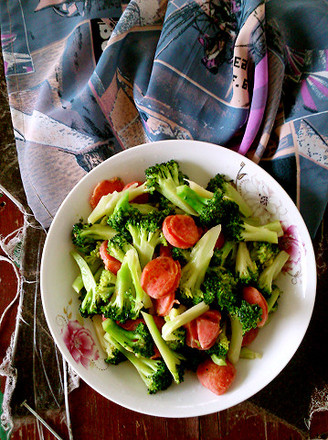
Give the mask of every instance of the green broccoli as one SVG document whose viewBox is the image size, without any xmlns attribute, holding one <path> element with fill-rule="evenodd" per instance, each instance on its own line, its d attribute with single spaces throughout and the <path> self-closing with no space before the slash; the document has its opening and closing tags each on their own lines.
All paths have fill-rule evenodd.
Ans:
<svg viewBox="0 0 328 440">
<path fill-rule="evenodd" d="M 280 251 L 278 244 L 269 243 L 265 242 L 259 242 L 261 241 L 252 243 L 252 248 L 250 252 L 252 260 L 256 262 L 259 267 L 263 267 L 271 265 L 274 259 Z"/>
<path fill-rule="evenodd" d="M 172 247 L 171 250 L 171 254 L 173 259 L 179 262 L 181 266 L 183 266 L 190 261 L 191 252 L 192 248 L 184 249 L 176 247 Z"/>
<path fill-rule="evenodd" d="M 215 343 L 210 349 L 206 350 L 206 353 L 211 357 L 212 361 L 218 365 L 226 365 L 226 359 L 229 349 L 230 345 L 230 341 L 226 333 L 226 324 L 225 324 L 221 327 L 221 331 Z"/>
<path fill-rule="evenodd" d="M 94 276 L 97 283 L 97 281 L 100 276 L 102 267 L 103 267 L 103 263 L 99 253 L 99 248 L 102 242 L 98 241 L 96 246 L 89 254 L 83 255 L 84 260 L 85 260 Z M 72 284 L 72 288 L 76 293 L 80 293 L 84 286 L 81 273 L 79 273 L 79 274 L 75 279 Z M 99 273 L 99 277 L 98 276 Z"/>
<path fill-rule="evenodd" d="M 107 222 L 113 229 L 121 234 L 126 235 L 125 227 L 128 219 L 133 218 L 140 219 L 141 215 L 140 211 L 129 203 L 129 192 L 125 190 L 122 196 L 117 203 L 111 215 L 109 215 Z"/>
<path fill-rule="evenodd" d="M 242 196 L 231 182 L 227 180 L 227 179 L 224 175 L 219 173 L 214 176 L 214 177 L 210 179 L 206 188 L 208 192 L 209 191 L 213 193 L 218 191 L 222 193 L 224 199 L 226 199 L 235 202 L 239 207 L 240 213 L 246 217 L 250 217 L 252 214 L 252 210 L 245 201 Z"/>
<path fill-rule="evenodd" d="M 225 241 L 221 248 L 215 248 L 210 264 L 210 266 L 219 266 L 224 267 L 228 269 L 234 269 L 235 267 L 236 256 L 237 248 L 238 243 L 233 241 Z"/>
<path fill-rule="evenodd" d="M 214 295 L 217 303 L 220 310 L 229 310 L 237 305 L 237 297 L 236 293 L 237 289 L 238 281 L 234 275 L 231 271 L 222 267 L 217 267 L 213 268 L 210 268 L 207 273 L 203 284 L 203 288 L 207 295 Z"/>
<path fill-rule="evenodd" d="M 219 309 L 223 312 L 228 314 L 230 320 L 232 333 L 229 350 L 231 359 L 235 362 L 239 355 L 243 335 L 252 328 L 256 327 L 262 316 L 262 309 L 256 304 L 250 304 L 242 299 L 238 287 L 238 281 L 231 271 L 221 267 L 209 269 L 203 285 L 206 291 L 216 294 L 216 298 Z"/>
<path fill-rule="evenodd" d="M 137 251 L 139 256 L 140 262 L 142 268 L 152 259 L 156 248 L 159 244 L 168 245 L 162 231 L 161 227 L 164 219 L 161 213 L 159 212 L 154 212 L 140 218 L 131 217 L 127 222 L 126 227 L 132 238 L 132 244 Z"/>
<path fill-rule="evenodd" d="M 257 281 L 258 275 L 258 268 L 256 264 L 252 259 L 246 242 L 239 242 L 237 250 L 235 268 L 235 272 L 237 277 L 242 284 L 249 284 L 253 282 Z"/>
<path fill-rule="evenodd" d="M 113 237 L 113 238 L 108 241 L 107 248 L 109 254 L 113 257 L 122 262 L 127 251 L 133 248 L 132 244 L 128 242 L 126 237 L 124 234 L 118 233 Z"/>
<path fill-rule="evenodd" d="M 100 298 L 97 292 L 97 284 L 93 274 L 89 266 L 85 260 L 76 250 L 71 251 L 71 255 L 76 262 L 80 270 L 84 287 L 86 291 L 86 295 L 84 297 L 80 306 L 80 312 L 83 317 L 93 316 L 95 314 L 99 313 L 99 300 Z"/>
<path fill-rule="evenodd" d="M 111 239 L 116 233 L 114 229 L 107 225 L 97 224 L 93 225 L 89 224 L 83 224 L 81 221 L 73 225 L 72 232 L 72 241 L 78 251 L 86 254 L 90 254 L 97 246 L 97 241 L 102 241 Z"/>
<path fill-rule="evenodd" d="M 115 288 L 116 280 L 117 279 L 115 275 L 110 271 L 106 269 L 102 269 L 100 275 L 98 283 L 97 281 L 96 290 L 96 294 L 100 300 L 104 303 L 107 303 L 114 292 Z"/>
<path fill-rule="evenodd" d="M 111 319 L 107 319 L 103 321 L 103 328 L 109 335 L 111 339 L 115 339 L 119 344 L 127 350 L 134 353 L 137 356 L 150 357 L 154 355 L 154 346 L 152 338 L 145 324 L 141 322 L 137 325 L 135 330 L 127 330 L 121 327 L 117 324 Z"/>
<path fill-rule="evenodd" d="M 149 309 L 152 305 L 150 297 L 145 293 L 140 284 L 140 279 L 141 271 L 139 259 L 136 250 L 132 248 L 126 253 L 119 270 L 117 273 L 117 279 L 114 292 L 108 303 L 101 307 L 101 311 L 104 316 L 120 322 L 124 322 L 128 319 L 136 319 L 143 308 Z"/>
<path fill-rule="evenodd" d="M 194 210 L 177 195 L 177 188 L 181 185 L 186 184 L 186 178 L 181 171 L 178 162 L 171 160 L 168 162 L 157 164 L 146 169 L 145 174 L 147 179 L 145 185 L 150 193 L 158 192 L 171 202 L 172 204 L 181 209 L 186 213 L 191 215 L 195 214 Z"/>
<path fill-rule="evenodd" d="M 235 206 L 232 201 L 228 210 L 226 210 L 221 214 L 224 218 L 222 222 L 222 226 L 224 235 L 228 240 L 239 241 L 262 241 L 272 243 L 278 243 L 278 233 L 265 226 L 267 225 L 253 225 L 249 220 L 244 218 L 240 216 L 239 211 Z"/>
<path fill-rule="evenodd" d="M 95 315 L 92 319 L 93 325 L 95 329 L 97 336 L 99 342 L 103 350 L 106 354 L 105 362 L 113 365 L 117 365 L 126 359 L 113 341 L 109 336 L 104 330 L 102 324 L 103 321 L 101 315 Z"/>
<path fill-rule="evenodd" d="M 194 210 L 194 215 L 197 215 L 199 217 L 199 221 L 202 226 L 211 227 L 215 226 L 219 224 L 223 224 L 224 220 L 224 213 L 230 210 L 229 205 L 235 205 L 238 211 L 238 205 L 232 202 L 224 200 L 222 194 L 216 191 L 211 198 L 208 198 L 201 196 L 194 190 L 187 185 L 180 185 L 177 189 L 177 195 L 188 205 Z"/>
<path fill-rule="evenodd" d="M 218 239 L 221 229 L 220 224 L 208 230 L 198 241 L 192 249 L 188 263 L 181 269 L 181 277 L 179 287 L 177 293 L 181 302 L 186 305 L 193 305 L 203 301 L 210 303 L 215 299 L 212 295 L 208 295 L 206 291 L 202 290 L 202 285 L 212 257 L 217 239 Z"/>
<path fill-rule="evenodd" d="M 150 333 L 164 361 L 174 380 L 177 384 L 181 383 L 184 379 L 184 370 L 185 372 L 184 358 L 182 355 L 172 350 L 166 343 L 157 327 L 155 322 L 153 316 L 147 313 L 141 312 Z"/>
<path fill-rule="evenodd" d="M 289 258 L 289 254 L 284 250 L 280 250 L 270 265 L 267 266 L 260 274 L 258 280 L 258 286 L 260 291 L 265 295 L 270 296 L 272 292 L 273 288 L 273 281 L 278 277 Z"/>
</svg>

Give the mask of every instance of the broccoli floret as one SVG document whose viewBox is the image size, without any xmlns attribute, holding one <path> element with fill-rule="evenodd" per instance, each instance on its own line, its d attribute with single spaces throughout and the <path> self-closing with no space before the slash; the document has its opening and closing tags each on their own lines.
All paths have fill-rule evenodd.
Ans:
<svg viewBox="0 0 328 440">
<path fill-rule="evenodd" d="M 212 295 L 208 295 L 201 287 L 208 269 L 214 251 L 215 245 L 221 230 L 221 226 L 219 225 L 208 230 L 198 241 L 193 248 L 190 254 L 190 258 L 187 264 L 181 269 L 181 277 L 178 290 L 178 294 L 181 301 L 186 305 L 196 304 L 203 301 L 210 303 L 215 299 Z"/>
<path fill-rule="evenodd" d="M 147 179 L 145 184 L 149 192 L 153 193 L 156 191 L 160 193 L 174 205 L 181 209 L 186 213 L 191 215 L 195 214 L 192 208 L 177 195 L 177 187 L 186 184 L 186 178 L 181 171 L 178 162 L 171 160 L 168 162 L 157 164 L 146 169 L 145 174 Z"/>
<path fill-rule="evenodd" d="M 126 237 L 124 234 L 118 233 L 113 237 L 113 238 L 108 241 L 107 249 L 109 254 L 121 262 L 123 261 L 124 257 L 128 250 L 132 249 L 133 246 L 128 242 Z"/>
<path fill-rule="evenodd" d="M 166 390 L 172 383 L 172 376 L 166 365 L 164 361 L 160 359 L 154 359 L 143 357 L 139 357 L 121 347 L 120 349 L 126 357 L 133 365 L 136 369 L 141 378 L 145 384 L 147 388 L 149 394 L 154 394 L 160 391 Z"/>
<path fill-rule="evenodd" d="M 242 196 L 231 182 L 227 180 L 223 174 L 218 174 L 209 180 L 206 190 L 214 193 L 218 191 L 222 193 L 224 199 L 227 199 L 236 203 L 239 207 L 240 212 L 246 217 L 252 216 L 252 210 L 245 201 Z"/>
<path fill-rule="evenodd" d="M 181 351 L 185 345 L 186 341 L 186 329 L 182 327 L 181 327 L 172 332 L 170 339 L 166 341 L 167 344 L 170 349 L 174 351 Z"/>
<path fill-rule="evenodd" d="M 106 354 L 105 362 L 109 364 L 117 365 L 126 359 L 119 349 L 116 346 L 110 338 L 108 334 L 104 331 L 102 323 L 103 321 L 101 315 L 96 315 L 92 318 L 92 322 L 98 338 L 98 340 L 103 350 Z"/>
<path fill-rule="evenodd" d="M 154 346 L 152 338 L 147 328 L 144 323 L 140 322 L 137 326 L 135 330 L 127 330 L 121 327 L 117 324 L 111 319 L 106 319 L 103 323 L 103 328 L 109 335 L 111 339 L 114 339 L 122 346 L 127 350 L 134 353 L 137 357 L 138 356 L 150 357 L 154 355 Z"/>
<path fill-rule="evenodd" d="M 129 203 L 129 193 L 126 191 L 119 200 L 115 207 L 112 214 L 108 218 L 107 222 L 114 230 L 122 234 L 126 233 L 125 228 L 128 219 L 133 218 L 140 219 L 141 215 L 140 211 L 134 207 Z"/>
<path fill-rule="evenodd" d="M 112 193 L 103 196 L 98 203 L 91 213 L 88 218 L 88 223 L 94 224 L 104 217 L 109 217 L 113 213 L 116 206 L 122 198 L 128 193 L 128 199 L 132 200 L 140 195 L 148 192 L 148 190 L 145 183 L 141 185 L 136 187 L 131 187 L 123 191 L 119 192 L 115 191 Z"/>
<path fill-rule="evenodd" d="M 238 211 L 238 206 L 232 202 L 223 199 L 222 193 L 215 192 L 212 197 L 208 198 L 200 195 L 193 189 L 186 185 L 182 185 L 177 188 L 177 193 L 180 198 L 194 210 L 195 214 L 199 217 L 199 221 L 201 225 L 209 227 L 224 223 L 224 214 L 230 210 L 229 205 L 234 204 Z"/>
<path fill-rule="evenodd" d="M 160 391 L 166 390 L 170 386 L 172 382 L 172 378 L 171 374 L 163 360 L 159 359 L 152 359 L 144 357 L 137 357 L 131 353 L 127 351 L 125 353 L 126 356 L 134 366 L 137 370 L 141 378 L 145 384 L 148 390 L 148 394 L 154 394 Z"/>
<path fill-rule="evenodd" d="M 173 259 L 177 261 L 179 261 L 180 265 L 183 266 L 188 263 L 189 259 L 190 261 L 190 256 L 192 248 L 184 249 L 178 248 L 176 247 L 172 247 L 171 250 L 171 254 Z"/>
<path fill-rule="evenodd" d="M 212 267 L 219 266 L 224 267 L 228 269 L 235 269 L 236 254 L 237 248 L 237 243 L 233 241 L 225 241 L 221 248 L 215 248 L 210 264 Z"/>
<path fill-rule="evenodd" d="M 278 300 L 282 293 L 282 291 L 278 286 L 274 285 L 273 284 L 271 294 L 267 301 L 268 309 L 268 313 L 272 313 L 272 312 L 276 311 L 276 310 L 278 306 Z"/>
<path fill-rule="evenodd" d="M 140 262 L 142 268 L 152 259 L 156 248 L 159 244 L 168 245 L 162 231 L 161 226 L 164 219 L 160 212 L 154 212 L 140 218 L 130 218 L 127 223 L 126 227 L 132 238 L 132 244 L 137 251 L 139 256 Z"/>
<path fill-rule="evenodd" d="M 142 312 L 143 317 L 156 346 L 161 354 L 162 358 L 171 374 L 174 380 L 177 384 L 181 383 L 184 379 L 184 375 L 185 367 L 184 362 L 184 357 L 180 354 L 172 350 L 166 343 L 157 327 L 155 322 L 153 316 L 147 313 Z"/>
<path fill-rule="evenodd" d="M 215 295 L 218 306 L 221 310 L 229 310 L 237 305 L 237 297 L 236 292 L 238 281 L 234 275 L 231 271 L 222 267 L 217 267 L 215 268 L 210 268 L 207 273 L 203 284 L 203 288 L 208 295 Z"/>
<path fill-rule="evenodd" d="M 222 223 L 223 231 L 228 240 L 241 241 L 262 241 L 272 243 L 278 243 L 278 234 L 270 229 L 266 228 L 266 225 L 258 225 L 258 226 L 251 224 L 251 222 L 240 216 L 239 212 L 235 205 L 231 202 L 229 210 L 223 213 L 224 219 Z"/>
<path fill-rule="evenodd" d="M 116 233 L 114 229 L 107 225 L 97 224 L 92 225 L 90 224 L 83 224 L 80 220 L 80 222 L 73 225 L 72 232 L 72 241 L 75 246 L 79 252 L 86 254 L 90 254 L 97 246 L 97 241 L 102 241 L 111 239 Z"/>
<path fill-rule="evenodd" d="M 93 274 L 90 268 L 84 258 L 77 252 L 74 250 L 70 252 L 79 267 L 81 274 L 84 287 L 86 291 L 86 295 L 84 297 L 80 306 L 80 314 L 84 317 L 92 316 L 99 313 L 100 301 L 100 297 L 97 291 L 97 284 Z"/>
<path fill-rule="evenodd" d="M 248 248 L 246 242 L 239 242 L 236 257 L 235 271 L 237 277 L 242 284 L 249 284 L 253 282 L 257 281 L 258 275 L 258 268 L 256 264 L 252 259 Z"/>
<path fill-rule="evenodd" d="M 113 359 L 117 359 L 120 360 L 122 355 L 126 359 L 128 359 L 135 368 L 148 389 L 148 394 L 153 394 L 166 389 L 172 384 L 172 378 L 171 374 L 163 360 L 159 359 L 152 359 L 139 354 L 137 355 L 131 351 L 126 349 L 119 341 L 121 334 L 118 335 L 119 339 L 116 338 L 116 332 L 113 334 L 106 332 L 104 338 L 109 341 L 113 352 Z M 102 325 L 106 328 L 107 324 L 107 320 L 105 320 Z M 120 356 L 117 354 L 120 353 Z"/>
<path fill-rule="evenodd" d="M 272 264 L 273 261 L 275 257 L 276 257 L 280 250 L 278 245 L 276 244 L 264 242 L 254 242 L 252 246 L 252 248 L 250 252 L 251 254 L 251 258 L 260 266 L 264 267 Z"/>
<path fill-rule="evenodd" d="M 126 253 L 119 270 L 117 273 L 117 278 L 114 292 L 108 303 L 104 306 L 101 307 L 101 311 L 105 317 L 113 319 L 120 322 L 124 322 L 128 319 L 137 319 L 142 308 L 150 308 L 152 304 L 150 297 L 145 293 L 140 284 L 140 279 L 141 271 L 140 264 L 136 250 L 132 248 Z"/>
<path fill-rule="evenodd" d="M 98 272 L 103 266 L 102 260 L 99 253 L 99 248 L 102 242 L 100 240 L 96 245 L 95 249 L 93 249 L 90 253 L 83 256 L 84 258 L 95 278 L 96 282 L 98 281 Z M 84 286 L 81 273 L 79 273 L 79 274 L 75 279 L 72 284 L 72 287 L 75 292 L 80 293 Z M 99 272 L 99 276 L 100 278 L 101 271 Z"/>
<path fill-rule="evenodd" d="M 244 334 L 252 329 L 256 328 L 258 323 L 261 319 L 262 315 L 262 310 L 260 306 L 256 304 L 249 304 L 246 300 L 242 300 L 235 309 L 230 311 L 230 315 L 233 315 L 238 318 L 241 323 L 242 327 L 242 334 Z"/>
<path fill-rule="evenodd" d="M 172 314 L 167 318 L 165 323 L 162 328 L 162 336 L 165 341 L 169 341 L 172 337 L 173 332 L 184 325 L 187 324 L 209 310 L 209 305 L 203 301 L 194 306 L 191 307 L 173 316 Z"/>
<path fill-rule="evenodd" d="M 226 326 L 225 323 L 222 327 L 221 331 L 215 343 L 210 349 L 206 350 L 206 353 L 211 357 L 212 361 L 218 365 L 226 365 L 226 359 L 230 345 L 230 341 L 227 336 L 226 333 Z"/>
<path fill-rule="evenodd" d="M 263 270 L 260 274 L 258 280 L 258 286 L 262 293 L 267 296 L 271 295 L 273 288 L 273 282 L 278 276 L 281 272 L 285 264 L 289 258 L 289 254 L 281 249 L 274 259 L 272 263 Z"/>
<path fill-rule="evenodd" d="M 106 269 L 102 269 L 99 280 L 97 283 L 96 288 L 96 294 L 103 303 L 109 302 L 108 301 L 112 295 L 115 289 L 116 280 L 116 276 L 110 271 Z"/>
</svg>

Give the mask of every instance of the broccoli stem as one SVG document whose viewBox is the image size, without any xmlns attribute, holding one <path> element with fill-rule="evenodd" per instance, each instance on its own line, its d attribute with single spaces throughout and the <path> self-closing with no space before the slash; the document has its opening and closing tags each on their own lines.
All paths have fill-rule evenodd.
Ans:
<svg viewBox="0 0 328 440">
<path fill-rule="evenodd" d="M 272 293 L 272 283 L 277 277 L 281 272 L 285 264 L 289 260 L 289 255 L 285 250 L 281 250 L 275 258 L 271 265 L 267 266 L 261 273 L 258 280 L 258 284 L 260 288 L 264 290 L 265 293 Z"/>
<path fill-rule="evenodd" d="M 271 295 L 267 301 L 268 309 L 268 313 L 270 313 L 275 305 L 281 293 L 281 291 L 278 287 L 274 288 L 271 294 Z"/>
<path fill-rule="evenodd" d="M 227 356 L 230 362 L 234 364 L 236 364 L 239 360 L 242 343 L 243 337 L 243 330 L 242 325 L 239 319 L 238 318 L 231 315 L 229 315 L 231 326 L 231 337 L 230 344 Z"/>
<path fill-rule="evenodd" d="M 240 353 L 240 357 L 238 358 L 245 359 L 251 359 L 262 358 L 262 354 L 253 350 L 248 347 L 244 346 L 246 347 L 242 347 Z"/>
<path fill-rule="evenodd" d="M 204 313 L 209 310 L 210 307 L 203 301 L 188 309 L 165 323 L 162 328 L 162 336 L 165 341 L 167 341 L 170 339 L 170 335 L 178 328 L 186 324 L 195 319 Z"/>
<path fill-rule="evenodd" d="M 278 242 L 278 236 L 277 232 L 271 230 L 266 228 L 266 225 L 260 226 L 254 226 L 244 221 L 243 225 L 243 229 L 241 233 L 241 239 L 244 241 L 263 241 L 277 244 Z"/>
<path fill-rule="evenodd" d="M 94 275 L 94 277 L 96 282 L 99 280 L 101 273 L 103 269 L 102 264 L 100 261 L 98 261 L 89 266 L 91 271 Z M 84 285 L 81 273 L 80 273 L 75 279 L 72 284 L 72 285 L 73 290 L 77 293 L 81 293 L 80 292 L 84 286 Z"/>
<path fill-rule="evenodd" d="M 221 225 L 217 225 L 208 230 L 198 241 L 191 251 L 189 260 L 185 266 L 181 269 L 180 289 L 189 297 L 193 298 L 193 293 L 200 289 L 200 287 L 203 282 L 212 257 L 214 252 L 215 245 L 221 231 Z"/>
<path fill-rule="evenodd" d="M 87 292 L 95 292 L 96 290 L 96 282 L 93 274 L 89 266 L 82 256 L 77 252 L 74 250 L 70 252 L 70 253 L 76 262 L 80 270 L 83 284 Z"/>
<path fill-rule="evenodd" d="M 156 325 L 153 316 L 145 312 L 141 312 L 146 324 L 153 339 L 168 369 L 171 373 L 175 382 L 178 384 L 182 382 L 183 378 L 181 366 L 181 361 L 185 359 L 183 356 L 175 352 L 169 348 Z"/>
<path fill-rule="evenodd" d="M 140 282 L 141 274 L 141 267 L 139 257 L 136 249 L 132 248 L 128 250 L 125 256 L 130 272 L 132 280 L 136 293 L 136 304 L 140 304 L 140 308 L 144 307 L 148 309 L 153 306 L 151 299 L 147 293 L 143 289 Z"/>
</svg>

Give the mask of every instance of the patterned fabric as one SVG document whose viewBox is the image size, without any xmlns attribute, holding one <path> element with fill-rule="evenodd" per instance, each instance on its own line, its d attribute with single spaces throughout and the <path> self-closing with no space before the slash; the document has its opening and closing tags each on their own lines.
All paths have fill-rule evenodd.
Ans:
<svg viewBox="0 0 328 440">
<path fill-rule="evenodd" d="M 327 7 L 324 1 L 311 2 L 290 0 L 286 2 L 251 0 L 218 1 L 210 0 L 185 1 L 133 0 L 126 6 L 117 0 L 92 2 L 86 1 L 25 1 L 5 1 L 2 5 L 2 45 L 20 168 L 28 202 L 37 219 L 44 227 L 48 227 L 64 197 L 81 177 L 100 162 L 118 151 L 145 142 L 171 138 L 195 139 L 216 143 L 246 154 L 273 174 L 295 200 L 313 235 L 319 224 L 327 201 L 327 127 L 326 121 L 328 87 Z M 312 22 L 318 23 L 314 30 Z"/>
<path fill-rule="evenodd" d="M 127 5 L 119 0 L 2 0 L 0 4 L 2 49 L 19 166 L 27 201 L 20 201 L 43 228 L 48 228 L 64 197 L 85 174 L 105 159 L 122 150 L 143 143 L 164 139 L 195 139 L 219 144 L 245 155 L 261 165 L 278 180 L 294 200 L 303 215 L 312 235 L 316 232 L 326 207 L 328 191 L 328 23 L 327 4 L 325 0 L 199 0 L 131 0 Z M 21 184 L 3 167 L 0 184 L 5 189 L 16 195 Z M 40 252 L 22 261 L 23 273 L 29 276 L 38 266 Z M 40 304 L 38 293 L 33 291 L 28 302 L 23 305 L 24 318 L 33 316 L 33 307 Z M 51 392 L 41 387 L 38 406 L 41 410 L 50 408 Z M 44 236 L 29 219 L 28 224 L 33 226 L 34 242 Z M 24 387 L 18 389 L 15 401 L 18 409 L 24 391 Z M 21 377 L 31 377 L 31 372 L 21 364 Z M 266 395 L 262 403 L 274 412 Z M 64 400 L 61 393 L 55 398 L 58 405 Z M 51 369 L 51 351 L 46 358 Z"/>
</svg>

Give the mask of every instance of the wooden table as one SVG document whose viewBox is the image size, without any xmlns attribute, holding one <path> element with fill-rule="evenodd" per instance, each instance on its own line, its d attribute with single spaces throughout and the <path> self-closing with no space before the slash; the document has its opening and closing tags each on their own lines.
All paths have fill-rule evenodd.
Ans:
<svg viewBox="0 0 328 440">
<path fill-rule="evenodd" d="M 328 412 L 316 413 L 311 424 L 309 437 L 283 421 L 247 401 L 227 410 L 214 414 L 199 417 L 179 419 L 166 419 L 143 415 L 123 408 L 107 400 L 81 381 L 80 387 L 73 391 L 69 396 L 69 401 L 72 427 L 74 439 L 78 440 L 121 439 L 128 440 L 155 439 L 210 440 L 215 439 L 238 440 L 242 439 L 253 440 L 292 440 L 328 438 Z M 4 236 L 18 227 L 22 222 L 22 217 L 18 209 L 4 194 L 0 199 L 0 233 Z M 0 276 L 1 280 L 0 313 L 16 293 L 16 278 L 14 270 L 11 265 L 4 261 L 0 261 Z M 35 440 L 40 438 L 35 418 L 32 416 L 14 430 L 11 440 Z M 12 332 L 14 328 L 15 314 L 14 306 L 7 315 L 2 325 L 0 336 L 0 359 L 4 356 Z M 65 440 L 69 438 L 65 424 L 56 418 L 47 421 L 60 436 Z M 54 439 L 53 435 L 43 428 L 44 439 Z M 2 385 L 2 390 L 4 385 L 2 378 Z"/>
</svg>

